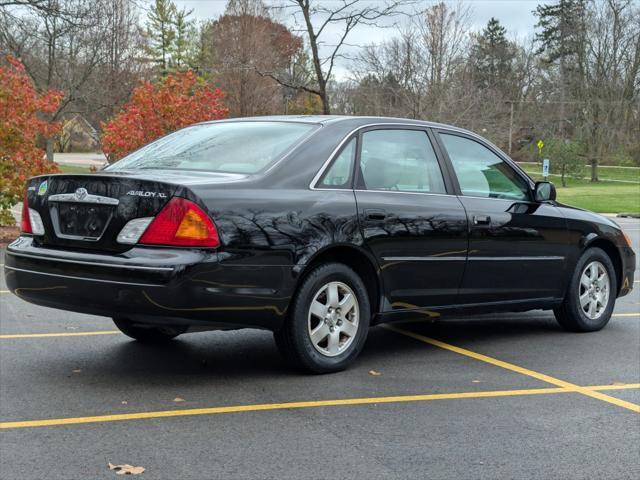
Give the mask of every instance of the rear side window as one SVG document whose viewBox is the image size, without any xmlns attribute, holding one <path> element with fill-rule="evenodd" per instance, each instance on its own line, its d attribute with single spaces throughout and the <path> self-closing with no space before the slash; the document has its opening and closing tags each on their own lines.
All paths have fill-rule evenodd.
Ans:
<svg viewBox="0 0 640 480">
<path fill-rule="evenodd" d="M 153 142 L 125 157 L 106 169 L 112 171 L 122 170 L 155 169 L 201 170 L 231 173 L 256 173 L 278 160 L 304 137 L 318 126 L 311 124 L 287 122 L 243 122 L 239 121 L 195 125 L 172 133 Z"/>
<path fill-rule="evenodd" d="M 475 141 L 455 135 L 445 134 L 439 134 L 450 158 L 463 195 L 493 198 L 500 198 L 514 200 L 529 200 L 529 185 L 515 172 L 512 167 L 486 147 Z"/>
<path fill-rule="evenodd" d="M 322 178 L 321 182 L 318 185 L 318 187 L 333 188 L 350 188 L 353 168 L 353 162 L 355 158 L 356 150 L 356 139 L 352 138 L 347 144 L 336 158 L 331 166 Z"/>
<path fill-rule="evenodd" d="M 365 132 L 362 137 L 362 147 L 360 159 L 360 167 L 365 188 L 371 190 L 383 190 L 407 192 L 434 193 L 446 193 L 442 174 L 433 149 L 426 132 L 417 130 L 376 130 Z"/>
</svg>

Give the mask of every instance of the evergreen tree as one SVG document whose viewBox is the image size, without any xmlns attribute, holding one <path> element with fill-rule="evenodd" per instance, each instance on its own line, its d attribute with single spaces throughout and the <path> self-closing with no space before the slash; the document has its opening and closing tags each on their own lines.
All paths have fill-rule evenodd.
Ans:
<svg viewBox="0 0 640 480">
<path fill-rule="evenodd" d="M 184 70 L 193 67 L 197 56 L 196 36 L 197 32 L 193 21 L 188 18 L 194 10 L 181 9 L 183 10 L 176 10 L 174 15 L 173 24 L 175 33 L 171 51 L 172 55 L 171 64 L 174 70 Z"/>
<path fill-rule="evenodd" d="M 150 42 L 149 51 L 152 57 L 153 61 L 159 65 L 162 77 L 169 72 L 171 53 L 176 35 L 175 25 L 175 21 L 177 10 L 175 4 L 170 0 L 155 0 L 154 4 L 150 8 L 147 17 L 147 34 Z"/>
<path fill-rule="evenodd" d="M 559 118 L 558 132 L 560 136 L 566 136 L 567 117 L 566 106 L 571 96 L 580 97 L 580 91 L 583 78 L 585 53 L 585 20 L 587 16 L 587 0 L 559 0 L 556 4 L 539 5 L 534 13 L 539 20 L 536 26 L 540 31 L 536 33 L 536 39 L 539 44 L 537 53 L 548 66 L 557 68 L 559 95 Z"/>
<path fill-rule="evenodd" d="M 494 88 L 500 90 L 508 97 L 508 82 L 512 75 L 512 68 L 516 53 L 515 47 L 506 37 L 506 30 L 497 19 L 492 17 L 481 34 L 477 35 L 471 50 L 471 55 L 474 72 L 474 79 L 480 88 Z"/>
<path fill-rule="evenodd" d="M 538 5 L 534 13 L 540 19 L 536 25 L 541 31 L 535 34 L 540 46 L 537 53 L 544 56 L 544 61 L 551 63 L 570 57 L 574 57 L 579 54 L 584 43 L 584 34 L 585 28 L 584 23 L 586 15 L 586 0 L 559 0 L 558 3 L 547 5 Z"/>
</svg>

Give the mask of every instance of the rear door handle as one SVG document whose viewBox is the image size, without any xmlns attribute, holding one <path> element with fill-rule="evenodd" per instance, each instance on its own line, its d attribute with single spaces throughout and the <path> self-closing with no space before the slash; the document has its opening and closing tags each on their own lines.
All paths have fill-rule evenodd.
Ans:
<svg viewBox="0 0 640 480">
<path fill-rule="evenodd" d="M 385 219 L 387 215 L 385 211 L 384 210 L 372 209 L 368 209 L 364 210 L 365 215 L 368 220 L 380 221 Z"/>
<path fill-rule="evenodd" d="M 488 224 L 492 221 L 491 220 L 490 216 L 482 215 L 477 215 L 473 217 L 473 221 L 474 225 L 484 225 Z"/>
</svg>

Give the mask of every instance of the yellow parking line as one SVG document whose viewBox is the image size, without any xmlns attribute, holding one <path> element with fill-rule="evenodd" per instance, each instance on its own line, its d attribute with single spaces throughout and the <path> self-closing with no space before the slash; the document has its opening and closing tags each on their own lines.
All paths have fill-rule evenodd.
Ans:
<svg viewBox="0 0 640 480">
<path fill-rule="evenodd" d="M 618 314 L 614 314 L 611 316 L 616 317 L 629 317 L 640 316 L 640 313 L 620 313 Z"/>
<path fill-rule="evenodd" d="M 591 386 L 581 387 L 590 390 L 600 391 L 613 390 L 620 390 L 635 389 L 640 388 L 640 383 L 633 383 L 629 384 L 623 383 L 618 384 L 614 384 L 597 386 Z"/>
<path fill-rule="evenodd" d="M 70 337 L 85 336 L 106 335 L 110 335 L 122 333 L 119 331 L 89 331 L 87 332 L 76 332 L 54 333 L 21 334 L 6 334 L 0 335 L 0 339 L 15 339 L 30 338 L 53 337 Z"/>
<path fill-rule="evenodd" d="M 0 290 L 0 294 L 10 293 L 10 291 L 8 290 Z"/>
<path fill-rule="evenodd" d="M 390 325 L 382 325 L 382 327 L 428 344 L 472 358 L 487 363 L 537 379 L 541 381 L 579 393 L 606 402 L 640 413 L 640 405 L 603 394 L 542 373 L 527 369 L 511 363 L 503 361 L 437 340 L 406 330 Z"/>
<path fill-rule="evenodd" d="M 79 417 L 17 421 L 0 422 L 0 429 L 13 429 L 95 423 L 148 419 L 234 413 L 324 407 L 416 402 L 455 399 L 468 399 L 519 396 L 567 393 L 575 393 L 574 390 L 561 387 L 544 388 L 513 390 L 485 391 L 432 394 L 357 398 L 276 403 L 230 406 L 190 409 L 155 411 Z M 578 387 L 590 391 L 640 388 L 640 384 L 630 384 L 628 385 L 609 385 L 585 387 Z"/>
</svg>

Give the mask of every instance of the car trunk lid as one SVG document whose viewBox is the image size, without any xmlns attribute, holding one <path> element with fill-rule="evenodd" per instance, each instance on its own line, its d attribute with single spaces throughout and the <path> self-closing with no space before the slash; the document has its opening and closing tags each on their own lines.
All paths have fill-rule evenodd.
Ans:
<svg viewBox="0 0 640 480">
<path fill-rule="evenodd" d="M 27 187 L 28 207 L 40 213 L 45 229 L 44 235 L 35 237 L 35 242 L 48 247 L 120 252 L 130 249 L 131 245 L 117 243 L 117 236 L 127 222 L 135 218 L 154 217 L 173 196 L 194 197 L 187 185 L 223 183 L 238 179 L 242 175 L 206 174 L 199 172 L 156 172 L 133 171 L 129 172 L 103 172 L 96 174 L 62 174 L 36 177 L 30 180 Z"/>
</svg>

